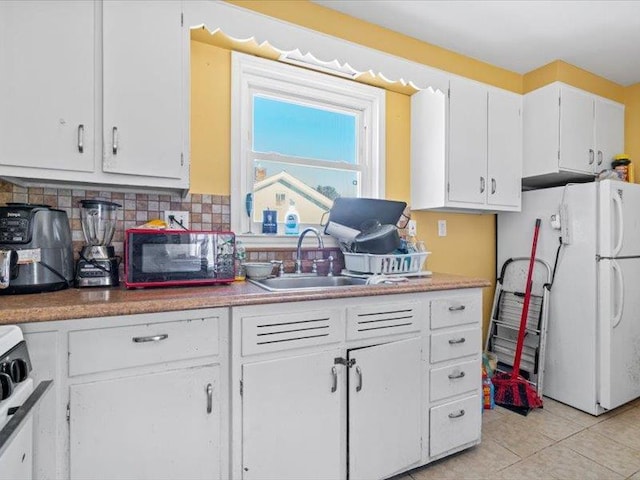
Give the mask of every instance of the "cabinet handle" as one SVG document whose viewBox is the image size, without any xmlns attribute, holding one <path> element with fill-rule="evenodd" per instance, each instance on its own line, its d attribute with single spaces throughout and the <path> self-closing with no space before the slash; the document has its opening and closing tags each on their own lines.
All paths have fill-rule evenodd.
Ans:
<svg viewBox="0 0 640 480">
<path fill-rule="evenodd" d="M 164 340 L 168 338 L 168 334 L 160 334 L 158 335 L 142 337 L 133 337 L 132 340 L 135 343 L 157 342 Z"/>
<path fill-rule="evenodd" d="M 463 378 L 465 377 L 465 373 L 463 370 L 462 372 L 454 373 L 448 375 L 448 378 L 452 380 L 457 379 Z"/>
<path fill-rule="evenodd" d="M 480 179 L 480 193 L 484 193 L 485 189 L 485 178 L 481 176 Z"/>
<path fill-rule="evenodd" d="M 118 148 L 118 132 L 117 127 L 114 126 L 112 130 L 112 153 L 117 156 Z"/>
<path fill-rule="evenodd" d="M 589 149 L 589 165 L 592 165 L 594 162 L 594 151 L 593 149 Z"/>
<path fill-rule="evenodd" d="M 448 414 L 448 417 L 452 419 L 457 418 L 459 418 L 465 415 L 465 411 L 463 408 L 456 413 L 452 413 Z"/>
<path fill-rule="evenodd" d="M 78 149 L 79 153 L 83 153 L 84 151 L 84 144 L 83 146 L 84 140 L 84 126 L 83 124 L 79 124 L 78 129 Z"/>
<path fill-rule="evenodd" d="M 206 388 L 207 398 L 207 414 L 211 414 L 212 413 L 213 403 L 213 388 L 211 383 L 209 383 Z"/>
<path fill-rule="evenodd" d="M 601 165 L 603 161 L 603 152 L 600 150 L 598 150 L 597 155 L 597 165 Z"/>
<path fill-rule="evenodd" d="M 495 178 L 492 178 L 491 181 L 491 194 L 495 194 L 496 192 L 496 186 L 497 184 Z"/>
<path fill-rule="evenodd" d="M 335 366 L 331 369 L 332 378 L 332 382 L 331 393 L 335 393 L 337 390 L 337 370 Z"/>
<path fill-rule="evenodd" d="M 466 307 L 464 305 L 461 305 L 457 306 L 451 306 L 449 307 L 449 311 L 461 311 L 465 310 Z"/>
<path fill-rule="evenodd" d="M 362 376 L 362 372 L 359 366 L 356 366 L 356 373 L 358 376 L 358 384 L 356 387 L 356 392 L 358 392 L 362 390 L 363 379 Z"/>
<path fill-rule="evenodd" d="M 452 345 L 455 344 L 461 344 L 466 342 L 466 339 L 463 337 L 456 339 L 451 339 L 447 342 Z"/>
</svg>

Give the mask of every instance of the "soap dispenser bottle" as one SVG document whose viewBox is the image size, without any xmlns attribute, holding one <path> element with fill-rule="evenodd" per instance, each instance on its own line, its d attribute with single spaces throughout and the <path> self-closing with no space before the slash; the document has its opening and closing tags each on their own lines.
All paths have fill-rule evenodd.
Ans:
<svg viewBox="0 0 640 480">
<path fill-rule="evenodd" d="M 295 202 L 292 200 L 290 200 L 289 208 L 285 215 L 285 234 L 292 235 L 299 235 L 299 228 L 300 218 L 298 213 L 295 207 Z"/>
</svg>

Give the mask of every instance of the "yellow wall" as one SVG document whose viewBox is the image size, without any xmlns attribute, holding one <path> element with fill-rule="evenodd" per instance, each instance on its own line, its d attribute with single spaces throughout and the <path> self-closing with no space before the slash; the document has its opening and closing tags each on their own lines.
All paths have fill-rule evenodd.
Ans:
<svg viewBox="0 0 640 480">
<path fill-rule="evenodd" d="M 638 171 L 640 168 L 640 83 L 625 88 L 625 153 L 629 154 L 634 164 L 635 182 L 640 184 L 640 174 Z"/>
<path fill-rule="evenodd" d="M 199 42 L 191 42 L 191 98 L 190 135 L 191 139 L 190 186 L 191 193 L 230 195 L 230 115 L 231 51 Z"/>
</svg>

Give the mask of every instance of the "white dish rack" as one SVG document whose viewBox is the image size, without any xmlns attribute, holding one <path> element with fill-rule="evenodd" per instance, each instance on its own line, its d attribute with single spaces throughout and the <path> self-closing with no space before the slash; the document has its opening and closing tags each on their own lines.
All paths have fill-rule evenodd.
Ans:
<svg viewBox="0 0 640 480">
<path fill-rule="evenodd" d="M 423 252 L 404 254 L 392 254 L 382 255 L 351 253 L 344 252 L 345 269 L 351 272 L 367 273 L 372 274 L 401 274 L 418 272 L 422 270 L 428 256 L 432 252 Z"/>
</svg>

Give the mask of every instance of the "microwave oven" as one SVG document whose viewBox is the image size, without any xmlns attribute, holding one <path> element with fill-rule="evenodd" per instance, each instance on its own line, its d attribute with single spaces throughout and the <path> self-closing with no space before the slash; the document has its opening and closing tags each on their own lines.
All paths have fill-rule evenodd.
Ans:
<svg viewBox="0 0 640 480">
<path fill-rule="evenodd" d="M 125 287 L 130 288 L 165 286 L 200 285 L 233 282 L 235 277 L 235 236 L 233 232 L 137 229 L 126 229 L 125 236 Z"/>
</svg>

